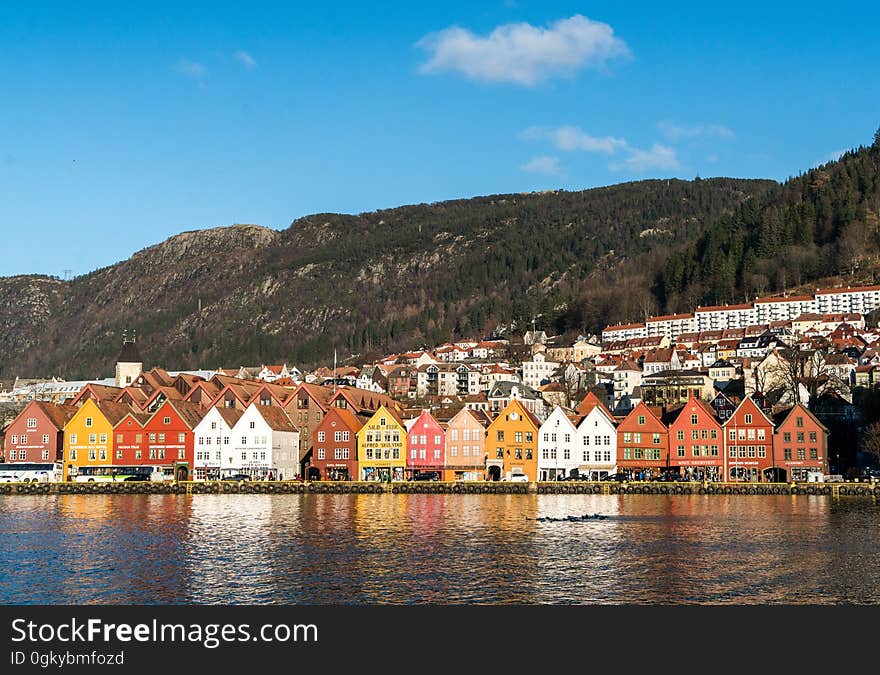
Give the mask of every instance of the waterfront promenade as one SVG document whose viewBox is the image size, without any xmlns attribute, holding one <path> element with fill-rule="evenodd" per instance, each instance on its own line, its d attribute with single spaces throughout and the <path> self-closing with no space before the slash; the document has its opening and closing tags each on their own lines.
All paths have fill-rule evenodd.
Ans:
<svg viewBox="0 0 880 675">
<path fill-rule="evenodd" d="M 365 494 L 373 493 L 410 494 L 557 494 L 744 495 L 793 495 L 880 497 L 880 483 L 787 483 L 653 482 L 595 482 L 581 481 L 516 483 L 502 482 L 360 482 L 240 481 L 208 481 L 174 482 L 121 481 L 89 483 L 60 482 L 54 483 L 0 483 L 0 495 L 91 494 Z"/>
</svg>

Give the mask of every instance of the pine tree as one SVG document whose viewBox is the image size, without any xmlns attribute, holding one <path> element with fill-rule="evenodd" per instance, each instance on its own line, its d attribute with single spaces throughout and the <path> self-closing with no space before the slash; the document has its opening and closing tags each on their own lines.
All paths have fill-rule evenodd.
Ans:
<svg viewBox="0 0 880 675">
<path fill-rule="evenodd" d="M 874 135 L 874 146 L 878 148 L 880 148 L 880 127 L 878 127 L 878 128 Z"/>
</svg>

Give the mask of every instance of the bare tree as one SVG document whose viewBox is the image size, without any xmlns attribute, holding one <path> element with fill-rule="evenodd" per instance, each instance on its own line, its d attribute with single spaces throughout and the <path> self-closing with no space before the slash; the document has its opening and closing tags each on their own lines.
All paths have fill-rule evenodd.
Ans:
<svg viewBox="0 0 880 675">
<path fill-rule="evenodd" d="M 775 350 L 776 361 L 764 368 L 765 386 L 770 390 L 782 388 L 792 403 L 803 403 L 802 387 L 811 401 L 829 390 L 846 395 L 850 390 L 849 382 L 840 374 L 840 370 L 828 361 L 828 353 L 814 349 L 800 349 L 796 347 L 780 347 Z"/>
<path fill-rule="evenodd" d="M 862 446 L 862 452 L 872 456 L 880 464 L 880 422 L 874 422 L 866 427 L 863 433 Z"/>
</svg>

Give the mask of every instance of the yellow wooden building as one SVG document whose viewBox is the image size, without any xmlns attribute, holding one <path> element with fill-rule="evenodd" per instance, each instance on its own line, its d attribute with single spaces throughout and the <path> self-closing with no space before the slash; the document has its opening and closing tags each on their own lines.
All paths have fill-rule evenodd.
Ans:
<svg viewBox="0 0 880 675">
<path fill-rule="evenodd" d="M 538 417 L 528 411 L 519 400 L 513 399 L 498 415 L 488 427 L 485 443 L 487 479 L 492 480 L 508 479 L 524 474 L 530 482 L 537 480 L 538 440 L 538 431 L 542 422 Z"/>
<path fill-rule="evenodd" d="M 407 434 L 405 426 L 399 416 L 382 405 L 357 433 L 360 480 L 375 481 L 404 480 L 405 475 Z"/>
<path fill-rule="evenodd" d="M 99 467 L 112 465 L 114 460 L 114 426 L 132 409 L 128 406 L 120 403 L 105 401 L 96 404 L 95 399 L 87 398 L 64 427 L 64 480 L 75 477 L 83 467 Z"/>
</svg>

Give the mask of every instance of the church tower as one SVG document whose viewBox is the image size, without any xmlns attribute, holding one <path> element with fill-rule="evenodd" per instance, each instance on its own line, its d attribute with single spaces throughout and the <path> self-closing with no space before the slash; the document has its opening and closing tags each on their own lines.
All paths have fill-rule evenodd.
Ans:
<svg viewBox="0 0 880 675">
<path fill-rule="evenodd" d="M 135 336 L 133 332 L 130 337 L 126 331 L 123 332 L 123 344 L 122 349 L 116 363 L 115 376 L 115 383 L 117 387 L 125 387 L 131 385 L 142 372 L 143 365 L 141 357 L 135 343 Z"/>
</svg>

